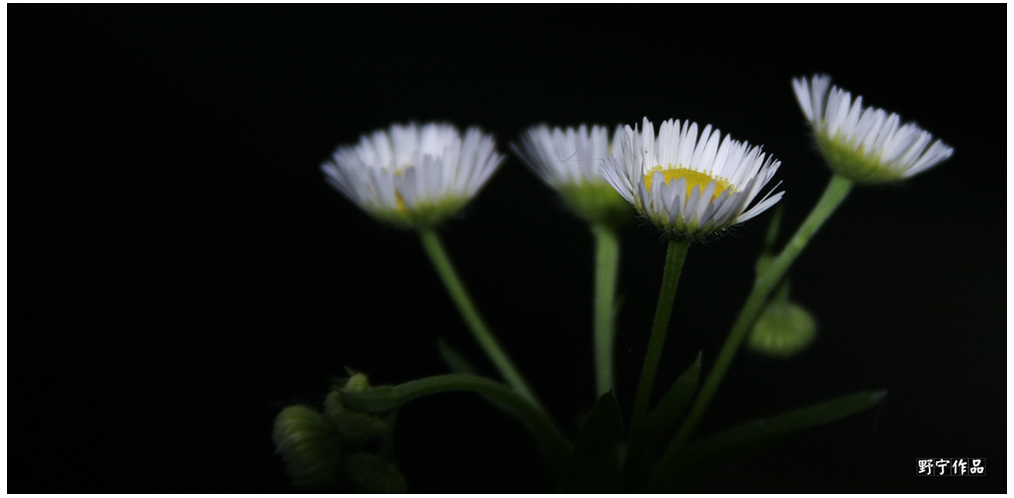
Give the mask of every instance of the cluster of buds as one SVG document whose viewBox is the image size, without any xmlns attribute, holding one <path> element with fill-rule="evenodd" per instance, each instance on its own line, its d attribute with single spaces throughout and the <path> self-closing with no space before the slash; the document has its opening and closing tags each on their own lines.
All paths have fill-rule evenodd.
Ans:
<svg viewBox="0 0 1014 498">
<path fill-rule="evenodd" d="M 285 408 L 277 417 L 274 424 L 274 442 L 294 486 L 307 491 L 326 491 L 345 490 L 355 492 L 399 493 L 405 491 L 405 481 L 390 459 L 390 436 L 392 428 L 388 421 L 375 415 L 353 410 L 343 405 L 337 386 L 326 398 L 323 414 L 308 406 L 296 405 Z M 366 374 L 356 373 L 345 381 L 342 390 L 353 392 L 362 392 L 370 389 Z"/>
</svg>

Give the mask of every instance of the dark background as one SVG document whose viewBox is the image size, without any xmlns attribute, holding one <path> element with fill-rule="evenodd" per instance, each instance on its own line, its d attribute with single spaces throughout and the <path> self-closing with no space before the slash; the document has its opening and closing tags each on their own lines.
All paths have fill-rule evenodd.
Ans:
<svg viewBox="0 0 1014 498">
<path fill-rule="evenodd" d="M 345 364 L 366 372 L 376 384 L 393 384 L 445 372 L 434 341 L 442 336 L 493 375 L 412 235 L 377 224 L 326 185 L 316 167 L 338 146 L 394 121 L 441 120 L 494 132 L 502 151 L 529 124 L 629 123 L 676 118 L 711 124 L 780 158 L 786 227 L 798 226 L 830 176 L 811 146 L 789 79 L 822 71 L 865 101 L 916 121 L 955 148 L 953 159 L 899 186 L 856 189 L 791 270 L 795 298 L 816 313 L 821 334 L 811 349 L 788 362 L 740 352 L 697 434 L 702 434 L 858 390 L 888 389 L 888 398 L 874 409 L 794 438 L 732 466 L 706 492 L 1006 492 L 1005 163 L 1005 6 L 902 6 L 401 6 L 10 6 L 10 173 L 17 272 L 25 278 L 11 296 L 10 492 L 283 492 L 291 490 L 270 439 L 272 419 L 286 404 L 320 402 Z M 475 202 L 441 234 L 483 313 L 568 436 L 594 400 L 590 337 L 592 256 L 590 234 L 520 162 L 511 156 Z M 450 394 L 418 400 L 401 411 L 396 433 L 399 464 L 413 492 L 549 491 L 536 447 L 517 424 L 472 394 Z M 701 349 L 708 369 L 746 296 L 769 213 L 715 242 L 692 247 L 682 278 L 658 385 L 664 389 Z M 624 231 L 617 361 L 620 400 L 628 410 L 658 295 L 665 248 L 652 226 L 632 226 Z M 985 478 L 917 478 L 916 458 L 985 458 Z"/>
</svg>

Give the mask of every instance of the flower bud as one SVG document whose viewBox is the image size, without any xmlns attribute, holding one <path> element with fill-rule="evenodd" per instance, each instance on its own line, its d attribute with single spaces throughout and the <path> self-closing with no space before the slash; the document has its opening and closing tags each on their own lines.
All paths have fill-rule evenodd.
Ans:
<svg viewBox="0 0 1014 498">
<path fill-rule="evenodd" d="M 346 458 L 344 464 L 348 480 L 356 487 L 357 491 L 388 494 L 393 493 L 404 493 L 406 489 L 406 484 L 403 476 L 395 468 L 392 464 L 382 461 L 375 455 L 364 453 L 357 453 Z"/>
<path fill-rule="evenodd" d="M 349 409 L 342 403 L 340 395 L 337 391 L 332 391 L 325 400 L 325 417 L 337 430 L 343 440 L 356 444 L 361 443 L 371 438 L 383 435 L 389 429 L 384 420 L 374 415 Z M 353 376 L 345 386 L 351 390 L 356 389 Z M 350 384 L 354 387 L 349 388 Z"/>
<path fill-rule="evenodd" d="M 364 374 L 360 373 L 356 373 L 347 379 L 344 388 L 346 390 L 354 392 L 362 392 L 368 390 L 370 386 L 369 387 L 368 377 Z"/>
<path fill-rule="evenodd" d="M 776 298 L 765 307 L 754 326 L 747 340 L 748 347 L 757 353 L 769 356 L 788 358 L 802 352 L 812 343 L 816 336 L 816 321 L 810 312 L 795 302 Z"/>
<path fill-rule="evenodd" d="M 326 490 L 335 486 L 341 461 L 339 449 L 333 431 L 318 412 L 308 407 L 298 405 L 285 408 L 275 419 L 273 437 L 277 450 L 286 465 L 286 469 L 295 487 L 306 490 Z"/>
</svg>

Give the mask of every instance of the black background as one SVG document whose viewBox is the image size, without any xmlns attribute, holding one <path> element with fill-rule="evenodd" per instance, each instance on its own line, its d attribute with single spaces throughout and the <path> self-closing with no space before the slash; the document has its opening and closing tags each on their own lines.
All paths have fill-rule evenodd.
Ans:
<svg viewBox="0 0 1014 498">
<path fill-rule="evenodd" d="M 495 133 L 502 151 L 529 124 L 629 123 L 676 118 L 711 124 L 780 158 L 786 227 L 798 226 L 830 176 L 813 150 L 790 86 L 790 78 L 824 71 L 866 102 L 914 120 L 955 148 L 953 159 L 899 186 L 856 189 L 792 269 L 794 296 L 818 316 L 821 334 L 811 349 L 787 363 L 740 352 L 699 430 L 700 435 L 843 394 L 882 387 L 889 397 L 872 410 L 799 436 L 732 466 L 706 492 L 1006 492 L 1005 173 L 1005 6 L 577 6 L 10 6 L 10 169 L 17 282 L 10 303 L 10 492 L 282 492 L 291 490 L 270 440 L 272 419 L 287 403 L 319 403 L 345 364 L 366 372 L 376 384 L 393 384 L 445 372 L 434 341 L 441 336 L 493 374 L 441 287 L 414 235 L 375 223 L 325 184 L 317 167 L 337 146 L 396 121 L 438 119 Z M 476 201 L 441 233 L 483 313 L 568 436 L 594 400 L 590 339 L 592 254 L 590 234 L 518 160 L 510 156 Z M 399 464 L 413 492 L 549 491 L 536 448 L 517 424 L 475 396 L 450 394 L 416 401 L 401 411 L 396 434 Z M 701 349 L 708 368 L 746 295 L 769 214 L 765 214 L 715 242 L 690 248 L 658 383 L 664 389 Z M 631 226 L 624 231 L 617 363 L 619 397 L 628 410 L 661 281 L 664 245 L 652 226 Z M 985 457 L 988 475 L 978 478 L 917 478 L 917 457 Z"/>
</svg>

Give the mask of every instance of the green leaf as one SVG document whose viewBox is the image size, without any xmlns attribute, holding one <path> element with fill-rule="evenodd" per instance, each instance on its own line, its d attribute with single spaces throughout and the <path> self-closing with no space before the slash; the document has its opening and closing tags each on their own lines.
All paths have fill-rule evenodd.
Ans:
<svg viewBox="0 0 1014 498">
<path fill-rule="evenodd" d="M 693 397 L 699 383 L 702 355 L 700 351 L 695 361 L 676 381 L 657 407 L 647 416 L 645 425 L 631 433 L 631 440 L 623 475 L 624 490 L 628 492 L 643 492 L 650 474 L 650 463 L 654 455 L 654 451 L 661 437 L 678 423 Z"/>
<path fill-rule="evenodd" d="M 877 392 L 863 392 L 841 397 L 808 407 L 794 410 L 771 418 L 758 420 L 714 435 L 685 449 L 669 469 L 657 468 L 655 472 L 659 487 L 656 491 L 672 491 L 674 483 L 678 483 L 684 477 L 698 475 L 703 469 L 716 469 L 731 461 L 743 456 L 748 452 L 777 439 L 812 427 L 837 420 L 866 409 L 875 404 L 886 395 L 886 390 Z"/>
<path fill-rule="evenodd" d="M 782 212 L 782 204 L 780 203 L 775 208 L 767 229 L 764 246 L 755 265 L 756 273 L 759 276 L 767 272 L 775 260 L 775 246 L 781 222 Z"/>
<path fill-rule="evenodd" d="M 699 353 L 695 361 L 684 374 L 679 377 L 670 390 L 663 398 L 659 404 L 648 416 L 642 431 L 648 439 L 654 439 L 660 436 L 667 430 L 673 427 L 680 419 L 689 405 L 697 388 L 700 376 L 702 353 Z"/>
<path fill-rule="evenodd" d="M 784 204 L 785 203 L 779 203 L 775 208 L 771 217 L 768 228 L 766 232 L 765 241 L 764 252 L 769 254 L 774 252 L 778 234 L 779 233 Z"/>
<path fill-rule="evenodd" d="M 581 431 L 575 444 L 563 486 L 563 493 L 616 493 L 619 474 L 619 453 L 617 448 L 624 429 L 619 407 L 610 391 L 601 396 L 591 411 Z"/>
<path fill-rule="evenodd" d="M 479 375 L 476 369 L 457 351 L 451 347 L 441 338 L 437 340 L 440 354 L 452 373 L 458 374 Z"/>
</svg>

